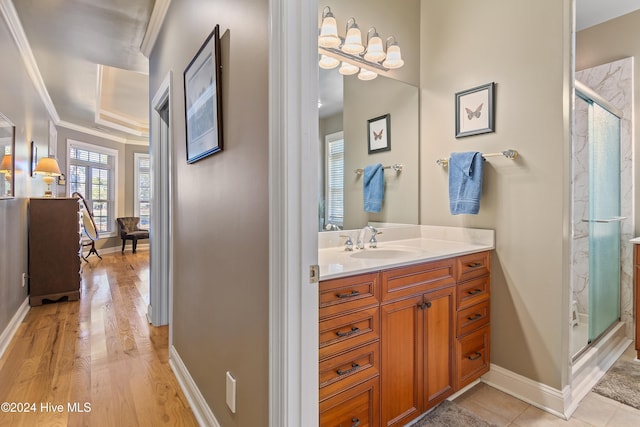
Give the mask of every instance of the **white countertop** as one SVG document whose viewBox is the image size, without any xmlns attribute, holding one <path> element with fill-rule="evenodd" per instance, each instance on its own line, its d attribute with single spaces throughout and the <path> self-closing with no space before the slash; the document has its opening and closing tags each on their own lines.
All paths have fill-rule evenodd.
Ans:
<svg viewBox="0 0 640 427">
<path fill-rule="evenodd" d="M 494 230 L 451 227 L 409 225 L 387 225 L 376 228 L 383 233 L 377 236 L 378 248 L 370 249 L 367 244 L 365 249 L 349 251 L 344 250 L 344 239 L 341 235 L 350 235 L 355 245 L 359 230 L 346 230 L 319 233 L 319 246 L 318 255 L 321 280 L 329 279 L 423 262 L 447 258 L 495 249 L 495 234 Z M 370 237 L 368 232 L 365 241 Z"/>
<path fill-rule="evenodd" d="M 640 244 L 640 237 L 638 237 L 631 239 L 630 242 L 634 244 Z"/>
</svg>

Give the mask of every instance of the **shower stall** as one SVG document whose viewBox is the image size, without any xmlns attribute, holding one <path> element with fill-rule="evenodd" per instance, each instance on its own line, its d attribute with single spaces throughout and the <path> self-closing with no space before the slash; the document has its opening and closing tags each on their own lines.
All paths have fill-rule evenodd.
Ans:
<svg viewBox="0 0 640 427">
<path fill-rule="evenodd" d="M 574 169 L 581 173 L 574 173 L 573 195 L 574 199 L 574 289 L 572 305 L 572 356 L 578 355 L 612 326 L 620 320 L 621 246 L 621 224 L 625 217 L 621 215 L 621 153 L 620 144 L 622 112 L 585 85 L 577 81 L 574 116 Z"/>
</svg>

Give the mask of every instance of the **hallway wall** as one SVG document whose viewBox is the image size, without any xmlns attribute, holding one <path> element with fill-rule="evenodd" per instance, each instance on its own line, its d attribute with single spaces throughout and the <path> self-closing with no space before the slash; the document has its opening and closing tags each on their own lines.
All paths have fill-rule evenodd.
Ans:
<svg viewBox="0 0 640 427">
<path fill-rule="evenodd" d="M 266 425 L 268 419 L 269 301 L 268 98 L 269 2 L 265 0 L 183 0 L 172 2 L 150 59 L 150 97 L 154 96 L 168 72 L 172 70 L 171 121 L 173 168 L 173 237 L 171 243 L 174 255 L 173 328 L 173 345 L 220 424 L 226 427 Z M 190 164 L 186 163 L 184 86 L 183 72 L 216 24 L 220 24 L 222 68 L 222 101 L 224 151 Z M 225 374 L 228 370 L 237 380 L 237 413 L 233 414 L 225 404 Z"/>
</svg>

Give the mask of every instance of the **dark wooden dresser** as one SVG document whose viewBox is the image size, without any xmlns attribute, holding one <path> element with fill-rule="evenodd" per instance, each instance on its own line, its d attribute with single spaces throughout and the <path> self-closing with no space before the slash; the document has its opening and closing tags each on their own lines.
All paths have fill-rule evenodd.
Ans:
<svg viewBox="0 0 640 427">
<path fill-rule="evenodd" d="M 30 306 L 34 306 L 49 302 L 78 300 L 80 295 L 80 260 L 79 253 L 81 243 L 78 200 L 71 198 L 31 198 L 29 202 L 29 234 L 28 257 Z"/>
</svg>

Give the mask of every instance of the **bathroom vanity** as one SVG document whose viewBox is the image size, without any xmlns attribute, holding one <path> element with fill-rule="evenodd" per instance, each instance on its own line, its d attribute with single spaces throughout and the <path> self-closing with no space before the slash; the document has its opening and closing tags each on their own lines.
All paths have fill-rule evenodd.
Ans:
<svg viewBox="0 0 640 427">
<path fill-rule="evenodd" d="M 446 227 L 407 226 L 385 228 L 377 248 L 347 251 L 334 243 L 345 232 L 321 233 L 319 254 L 321 282 L 319 288 L 319 401 L 321 426 L 402 426 L 477 379 L 490 369 L 490 252 L 494 247 L 494 231 Z"/>
</svg>

